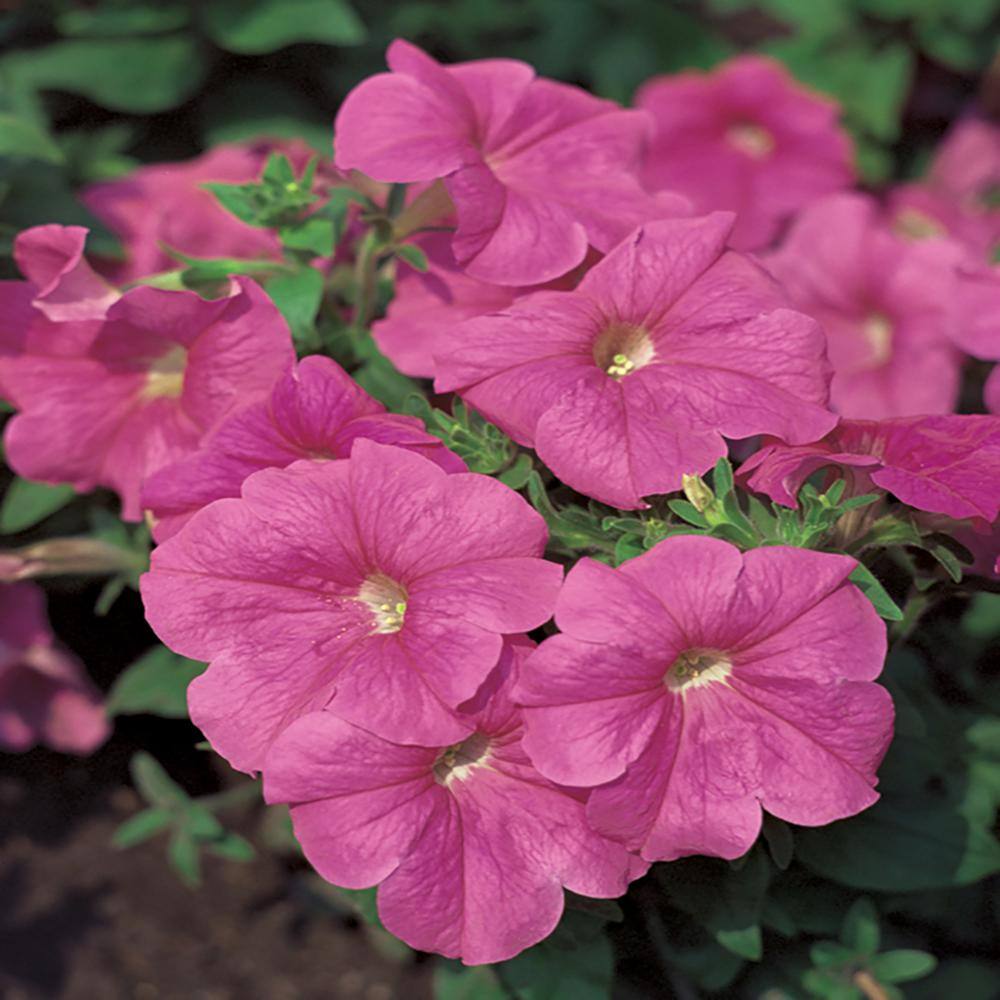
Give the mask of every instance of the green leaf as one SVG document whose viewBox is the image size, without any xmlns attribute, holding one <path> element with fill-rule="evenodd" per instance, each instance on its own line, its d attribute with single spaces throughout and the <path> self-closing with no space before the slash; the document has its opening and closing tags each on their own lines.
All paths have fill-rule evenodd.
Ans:
<svg viewBox="0 0 1000 1000">
<path fill-rule="evenodd" d="M 314 268 L 306 266 L 292 272 L 283 272 L 270 277 L 264 284 L 265 289 L 288 323 L 293 337 L 298 344 L 309 345 L 315 336 L 315 321 L 321 305 L 323 293 L 323 275 Z"/>
<path fill-rule="evenodd" d="M 721 930 L 716 933 L 716 940 L 730 952 L 752 961 L 759 961 L 763 955 L 762 936 L 760 925 L 754 925 L 740 930 Z"/>
<path fill-rule="evenodd" d="M 8 113 L 0 113 L 0 156 L 21 157 L 34 160 L 43 160 L 58 164 L 63 162 L 63 154 L 59 147 L 48 133 L 33 123 Z"/>
<path fill-rule="evenodd" d="M 174 815 L 170 810 L 157 807 L 152 807 L 141 811 L 132 817 L 116 829 L 112 839 L 113 846 L 120 849 L 127 848 L 151 838 L 171 824 Z"/>
<path fill-rule="evenodd" d="M 288 249 L 306 252 L 319 257 L 330 257 L 334 252 L 334 224 L 332 220 L 316 216 L 311 216 L 298 223 L 280 228 L 279 235 L 283 246 Z"/>
<path fill-rule="evenodd" d="M 209 841 L 205 845 L 206 849 L 214 855 L 230 860 L 240 862 L 248 862 L 253 860 L 256 855 L 253 845 L 243 837 L 228 830 L 222 837 Z"/>
<path fill-rule="evenodd" d="M 533 463 L 529 454 L 521 452 L 511 466 L 498 474 L 497 478 L 511 489 L 520 490 L 524 487 L 533 468 Z"/>
<path fill-rule="evenodd" d="M 669 509 L 684 521 L 696 527 L 704 528 L 708 528 L 708 522 L 704 515 L 699 511 L 689 501 L 677 499 L 669 500 L 667 505 Z"/>
<path fill-rule="evenodd" d="M 965 885 L 1000 871 L 1000 844 L 992 832 L 1000 790 L 989 778 L 1000 773 L 1000 755 L 982 735 L 989 731 L 966 723 L 927 686 L 927 667 L 916 655 L 893 653 L 882 678 L 900 709 L 895 738 L 879 770 L 881 800 L 859 815 L 818 829 L 803 828 L 796 832 L 796 858 L 822 876 L 853 888 L 890 892 L 905 892 Z"/>
<path fill-rule="evenodd" d="M 158 761 L 145 751 L 138 751 L 131 759 L 130 768 L 133 781 L 138 791 L 150 804 L 168 809 L 188 808 L 190 800 L 186 792 L 172 780 Z"/>
<path fill-rule="evenodd" d="M 794 855 L 794 840 L 792 831 L 788 824 L 765 812 L 762 827 L 762 832 L 771 857 L 777 867 L 783 871 L 789 867 Z"/>
<path fill-rule="evenodd" d="M 108 695 L 105 708 L 110 716 L 146 713 L 168 718 L 187 718 L 186 691 L 191 681 L 205 670 L 206 664 L 185 658 L 160 645 L 153 648 L 125 669 L 116 679 Z"/>
<path fill-rule="evenodd" d="M 359 914 L 366 922 L 375 926 L 382 926 L 378 915 L 377 902 L 377 888 L 360 889 L 356 890 L 338 887 L 337 892 L 341 895 L 346 896 Z"/>
<path fill-rule="evenodd" d="M 0 67 L 23 87 L 62 90 L 81 95 L 111 110 L 143 114 L 165 111 L 178 105 L 199 89 L 208 68 L 203 52 L 194 38 L 180 34 L 151 38 L 77 39 L 58 42 L 42 47 L 13 53 L 0 60 Z"/>
<path fill-rule="evenodd" d="M 893 600 L 877 578 L 860 562 L 850 576 L 850 580 L 860 587 L 882 618 L 889 621 L 899 621 L 903 619 L 903 612 Z"/>
<path fill-rule="evenodd" d="M 455 961 L 440 960 L 436 963 L 433 976 L 433 1000 L 509 1000 L 509 995 L 498 980 L 491 966 L 466 967 Z"/>
<path fill-rule="evenodd" d="M 755 848 L 745 858 L 745 863 L 737 869 L 721 860 L 701 858 L 683 859 L 657 869 L 657 875 L 672 904 L 692 916 L 727 950 L 741 957 L 756 961 L 763 956 L 759 923 L 764 899 L 771 876 L 771 868 L 762 850 Z"/>
<path fill-rule="evenodd" d="M 425 253 L 421 248 L 411 243 L 398 245 L 395 249 L 396 256 L 403 260 L 418 272 L 425 273 L 429 270 L 429 263 Z"/>
<path fill-rule="evenodd" d="M 879 981 L 887 983 L 907 982 L 929 975 L 937 967 L 937 959 L 932 955 L 921 951 L 908 949 L 892 950 L 876 956 L 869 963 L 870 970 Z"/>
<path fill-rule="evenodd" d="M 50 485 L 15 477 L 8 488 L 0 505 L 0 533 L 11 534 L 26 530 L 48 517 L 68 504 L 76 495 L 74 488 L 67 484 Z"/>
<path fill-rule="evenodd" d="M 371 338 L 366 338 L 359 346 L 359 352 L 366 359 L 360 368 L 351 373 L 355 380 L 363 389 L 381 402 L 392 412 L 401 412 L 408 397 L 421 391 L 419 383 L 399 372 L 394 366 L 377 348 Z"/>
<path fill-rule="evenodd" d="M 182 831 L 177 831 L 169 841 L 168 850 L 168 859 L 171 866 L 189 888 L 199 887 L 201 880 L 199 850 L 197 843 L 191 835 Z"/>
<path fill-rule="evenodd" d="M 324 43 L 336 45 L 356 45 L 365 40 L 367 30 L 345 0 L 214 0 L 202 5 L 202 21 L 209 36 L 222 48 L 242 54 L 258 54 L 271 52 L 297 42 Z"/>
<path fill-rule="evenodd" d="M 988 641 L 1000 635 L 1000 594 L 996 593 L 981 592 L 974 595 L 967 611 L 962 620 L 962 628 L 965 633 L 977 639 Z"/>
<path fill-rule="evenodd" d="M 153 34 L 183 27 L 189 19 L 189 12 L 183 5 L 174 3 L 160 4 L 145 3 L 129 0 L 128 4 L 111 4 L 93 9 L 70 9 L 56 15 L 56 26 L 61 34 L 75 36 L 91 36 L 108 37 Z"/>
<path fill-rule="evenodd" d="M 878 914 L 872 902 L 867 897 L 858 900 L 852 905 L 845 918 L 841 933 L 841 940 L 858 955 L 874 955 L 878 950 L 880 943 L 880 931 Z"/>
<path fill-rule="evenodd" d="M 504 982 L 518 1000 L 606 1000 L 610 995 L 614 966 L 611 945 L 603 930 L 603 922 L 579 911 L 567 911 L 559 925 L 549 938 L 512 959 L 495 966 Z"/>
</svg>

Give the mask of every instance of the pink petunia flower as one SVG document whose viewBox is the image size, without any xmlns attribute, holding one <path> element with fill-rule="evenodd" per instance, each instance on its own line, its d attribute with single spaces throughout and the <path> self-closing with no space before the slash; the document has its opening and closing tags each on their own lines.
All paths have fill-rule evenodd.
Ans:
<svg viewBox="0 0 1000 1000">
<path fill-rule="evenodd" d="M 736 439 L 766 432 L 800 444 L 823 436 L 837 420 L 825 407 L 828 375 L 822 334 L 814 320 L 785 308 L 781 290 L 759 266 L 742 255 L 724 251 L 733 216 L 717 212 L 704 218 L 655 222 L 639 229 L 588 272 L 574 292 L 539 292 L 517 301 L 505 311 L 467 321 L 454 330 L 452 351 L 437 358 L 437 390 L 454 390 L 522 445 L 532 447 L 559 478 L 582 493 L 621 508 L 644 507 L 642 496 L 680 489 L 682 473 L 704 472 L 727 452 L 723 435 Z"/>
<path fill-rule="evenodd" d="M 390 73 L 377 74 L 354 88 L 341 106 L 335 121 L 335 164 L 342 170 L 356 169 L 384 182 L 426 182 L 441 178 L 459 220 L 452 244 L 456 261 L 474 278 L 506 286 L 544 283 L 570 271 L 584 259 L 589 244 L 605 252 L 640 221 L 688 212 L 687 200 L 672 196 L 657 199 L 643 191 L 636 174 L 640 150 L 650 124 L 646 115 L 594 97 L 577 88 L 537 77 L 530 66 L 513 60 L 481 60 L 443 67 L 415 46 L 397 39 L 386 50 Z"/>
<path fill-rule="evenodd" d="M 233 407 L 262 396 L 295 358 L 286 324 L 264 291 L 249 279 L 238 279 L 231 296 L 209 302 L 190 292 L 138 287 L 124 294 L 107 312 L 107 317 L 81 355 L 55 357 L 32 352 L 0 360 L 0 380 L 21 412 L 6 425 L 5 442 L 9 464 L 19 474 L 38 481 L 72 483 L 80 492 L 107 485 L 120 495 L 125 520 L 140 519 L 139 487 L 148 474 L 196 449 L 202 439 Z"/>
<path fill-rule="evenodd" d="M 372 334 L 380 349 L 400 371 L 410 376 L 434 378 L 435 373 L 434 356 L 453 342 L 455 326 L 464 320 L 503 309 L 512 304 L 522 291 L 508 286 L 491 284 L 472 277 L 462 271 L 454 259 L 448 234 L 431 233 L 416 240 L 427 256 L 429 268 L 424 274 L 403 265 L 397 276 L 394 296 L 388 307 L 385 317 L 372 325 Z"/>
<path fill-rule="evenodd" d="M 0 748 L 10 751 L 25 751 L 40 743 L 62 752 L 85 755 L 91 753 L 107 739 L 110 730 L 101 695 L 87 676 L 83 666 L 74 656 L 56 646 L 46 616 L 44 592 L 33 583 L 0 584 Z"/>
<path fill-rule="evenodd" d="M 871 419 L 951 412 L 957 401 L 961 356 L 951 341 L 957 258 L 954 245 L 938 239 L 909 244 L 897 238 L 881 220 L 878 203 L 866 195 L 845 194 L 826 197 L 802 211 L 778 251 L 766 263 L 786 288 L 796 306 L 819 320 L 826 334 L 829 354 L 834 371 L 830 394 L 833 407 L 845 417 Z"/>
<path fill-rule="evenodd" d="M 463 706 L 471 733 L 453 745 L 403 746 L 323 712 L 314 712 L 294 722 L 273 745 L 263 769 L 266 801 L 290 803 L 296 836 L 310 861 L 329 882 L 356 889 L 378 884 L 378 909 L 384 926 L 413 947 L 476 964 L 504 961 L 550 934 L 563 912 L 563 886 L 582 895 L 606 898 L 620 895 L 647 866 L 587 826 L 582 795 L 555 785 L 537 773 L 521 746 L 522 721 L 509 693 L 512 673 L 531 645 L 509 642 L 494 674 L 473 701 Z"/>
<path fill-rule="evenodd" d="M 97 333 L 109 307 L 119 298 L 119 293 L 96 274 L 82 255 L 88 230 L 75 226 L 46 225 L 31 228 L 18 234 L 14 241 L 14 257 L 25 279 L 0 281 L 0 358 L 15 357 L 26 352 L 41 355 L 77 355 L 85 351 Z M 5 399 L 13 401 L 11 386 L 0 384 L 0 391 Z"/>
<path fill-rule="evenodd" d="M 435 232 L 420 236 L 416 241 L 426 254 L 429 266 L 423 274 L 403 264 L 397 274 L 394 296 L 388 307 L 386 317 L 373 323 L 372 334 L 382 351 L 403 372 L 411 376 L 433 378 L 436 374 L 435 356 L 460 348 L 461 341 L 455 338 L 463 320 L 502 311 L 518 299 L 534 291 L 572 289 L 598 255 L 592 251 L 580 266 L 558 279 L 540 286 L 516 287 L 492 284 L 471 277 L 460 269 L 450 248 L 450 236 Z"/>
<path fill-rule="evenodd" d="M 996 203 L 996 195 L 1000 187 L 1000 127 L 981 118 L 969 117 L 955 124 L 943 141 L 932 162 L 925 179 L 919 184 L 906 185 L 890 193 L 890 208 L 898 232 L 917 238 L 932 235 L 947 235 L 959 241 L 981 263 L 987 261 L 1000 239 L 1000 207 Z"/>
<path fill-rule="evenodd" d="M 1000 208 L 990 202 L 1000 188 L 1000 128 L 974 117 L 956 124 L 942 144 L 924 181 L 899 186 L 888 193 L 886 212 L 894 232 L 905 240 L 946 240 L 954 244 L 957 258 L 955 290 L 950 303 L 954 316 L 951 335 L 959 348 L 975 357 L 988 360 L 1000 360 L 1000 266 L 993 264 L 993 253 L 1000 240 Z"/>
<path fill-rule="evenodd" d="M 525 707 L 524 749 L 543 775 L 560 783 L 593 788 L 586 808 L 590 825 L 652 861 L 699 853 L 734 858 L 746 853 L 760 832 L 762 808 L 791 823 L 817 827 L 859 812 L 877 800 L 875 771 L 891 739 L 893 708 L 886 689 L 870 682 L 880 673 L 886 651 L 886 629 L 865 596 L 847 580 L 857 563 L 849 557 L 784 547 L 762 548 L 743 553 L 727 542 L 700 536 L 675 536 L 616 569 L 584 558 L 570 571 L 555 608 L 560 634 L 546 640 L 525 663 L 514 698 Z"/>
<path fill-rule="evenodd" d="M 997 518 L 1000 501 L 1000 417 L 969 415 L 943 415 L 879 421 L 844 421 L 823 440 L 799 447 L 776 443 L 767 445 L 743 462 L 738 474 L 753 489 L 788 507 L 797 507 L 797 493 L 810 474 L 828 466 L 839 466 L 848 471 L 852 494 L 869 493 L 873 487 L 886 490 L 913 508 L 958 519 L 981 518 L 990 523 Z"/>
<path fill-rule="evenodd" d="M 761 56 L 740 56 L 707 73 L 692 71 L 650 79 L 638 90 L 636 105 L 652 114 L 657 127 L 644 159 L 642 177 L 650 191 L 668 189 L 686 195 L 700 214 L 720 209 L 736 211 L 737 221 L 730 241 L 736 249 L 753 250 L 768 246 L 791 215 L 818 197 L 850 187 L 854 179 L 852 143 L 838 125 L 838 105 L 798 84 L 778 62 Z"/>
<path fill-rule="evenodd" d="M 139 168 L 123 178 L 93 184 L 84 189 L 80 197 L 94 215 L 122 240 L 127 259 L 108 268 L 114 279 L 122 284 L 178 266 L 163 250 L 161 243 L 195 257 L 225 257 L 283 259 L 280 244 L 275 232 L 246 225 L 220 206 L 214 195 L 203 188 L 206 183 L 244 183 L 257 181 L 271 151 L 285 152 L 300 170 L 311 154 L 303 144 L 262 142 L 222 145 L 188 161 L 150 164 Z"/>
<path fill-rule="evenodd" d="M 277 380 L 268 398 L 251 403 L 226 418 L 196 452 L 158 470 L 145 482 L 141 505 L 157 518 L 154 536 L 159 543 L 177 532 L 197 510 L 220 498 L 239 496 L 242 483 L 252 473 L 268 467 L 283 468 L 300 459 L 326 460 L 349 457 L 354 440 L 362 437 L 403 447 L 425 455 L 449 471 L 467 471 L 464 463 L 424 429 L 418 418 L 387 413 L 381 404 L 367 395 L 334 360 L 321 356 L 306 357 Z"/>
<path fill-rule="evenodd" d="M 330 705 L 337 714 L 386 738 L 431 746 L 463 739 L 470 731 L 454 710 L 475 693 L 499 658 L 503 635 L 530 630 L 549 619 L 562 575 L 561 567 L 541 559 L 548 535 L 543 520 L 520 496 L 495 479 L 471 473 L 449 474 L 421 455 L 359 438 L 349 460 L 306 462 L 255 473 L 243 483 L 241 499 L 221 499 L 205 508 L 155 551 L 142 585 L 148 621 L 166 644 L 182 654 L 213 662 L 189 690 L 190 715 L 216 749 L 240 770 L 258 770 L 270 743 L 296 717 Z"/>
</svg>

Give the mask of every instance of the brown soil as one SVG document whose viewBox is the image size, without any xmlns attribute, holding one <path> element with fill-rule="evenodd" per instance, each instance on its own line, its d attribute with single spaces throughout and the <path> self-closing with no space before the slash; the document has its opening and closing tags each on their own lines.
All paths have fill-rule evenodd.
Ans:
<svg viewBox="0 0 1000 1000">
<path fill-rule="evenodd" d="M 189 890 L 167 865 L 164 834 L 122 852 L 109 844 L 115 828 L 143 806 L 128 780 L 128 762 L 136 748 L 151 751 L 191 795 L 207 794 L 237 779 L 213 754 L 194 749 L 201 735 L 188 723 L 137 716 L 118 719 L 113 739 L 92 758 L 76 759 L 41 750 L 19 755 L 0 753 L 0 1000 L 321 1000 L 429 1000 L 432 963 L 358 920 L 349 906 L 324 892 L 320 882 L 301 860 L 276 853 L 264 843 L 261 806 L 242 807 L 219 818 L 255 843 L 259 857 L 247 864 L 204 855 L 202 888 Z M 89 617 L 93 597 L 87 594 L 53 595 L 53 618 L 60 633 L 82 654 L 97 682 L 106 688 L 121 666 L 150 643 L 152 637 L 136 619 L 135 601 L 125 597 L 103 623 Z M 107 637 L 116 636 L 120 647 L 109 653 Z"/>
</svg>

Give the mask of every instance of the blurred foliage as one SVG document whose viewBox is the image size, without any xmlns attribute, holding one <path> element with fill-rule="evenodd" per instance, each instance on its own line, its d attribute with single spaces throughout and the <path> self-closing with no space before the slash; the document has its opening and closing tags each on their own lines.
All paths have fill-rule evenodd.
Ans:
<svg viewBox="0 0 1000 1000">
<path fill-rule="evenodd" d="M 81 184 L 122 175 L 138 162 L 190 157 L 211 144 L 260 136 L 301 137 L 328 154 L 332 119 L 342 95 L 361 78 L 384 68 L 383 48 L 395 36 L 405 36 L 448 60 L 501 54 L 528 60 L 543 74 L 582 84 L 599 94 L 627 103 L 639 83 L 655 74 L 710 66 L 744 49 L 764 50 L 785 62 L 800 80 L 840 100 L 867 180 L 883 181 L 915 154 L 902 130 L 903 113 L 914 101 L 914 77 L 922 64 L 932 65 L 936 94 L 918 96 L 937 127 L 972 95 L 973 80 L 995 53 L 1000 0 L 739 0 L 410 0 L 92 0 L 22 0 L 4 5 L 0 27 L 0 251 L 6 251 L 15 231 L 41 221 L 89 224 L 96 230 L 94 251 L 110 252 L 115 244 L 72 195 Z"/>
</svg>

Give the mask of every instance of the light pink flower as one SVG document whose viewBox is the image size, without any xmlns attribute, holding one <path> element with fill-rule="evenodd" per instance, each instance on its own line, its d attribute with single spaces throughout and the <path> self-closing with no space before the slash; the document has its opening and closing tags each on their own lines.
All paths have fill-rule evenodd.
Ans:
<svg viewBox="0 0 1000 1000">
<path fill-rule="evenodd" d="M 203 188 L 206 183 L 244 183 L 257 181 L 270 153 L 276 150 L 288 154 L 298 169 L 304 166 L 310 154 L 304 145 L 261 142 L 217 146 L 193 160 L 152 164 L 138 168 L 124 178 L 89 185 L 80 195 L 84 203 L 123 243 L 127 259 L 108 268 L 115 279 L 122 284 L 178 266 L 162 249 L 161 243 L 192 256 L 282 259 L 282 251 L 275 232 L 244 224 L 221 206 L 213 194 Z"/>
<path fill-rule="evenodd" d="M 105 741 L 110 730 L 100 693 L 87 676 L 83 666 L 75 657 L 56 646 L 46 616 L 44 592 L 33 583 L 0 584 L 0 748 L 11 751 L 24 751 L 40 743 L 68 754 L 89 754 Z"/>
<path fill-rule="evenodd" d="M 142 586 L 148 620 L 163 641 L 178 652 L 213 663 L 189 690 L 190 715 L 216 749 L 238 769 L 257 770 L 271 741 L 297 716 L 328 706 L 345 719 L 395 741 L 433 745 L 461 740 L 469 731 L 454 709 L 473 695 L 498 660 L 503 635 L 526 631 L 549 619 L 561 578 L 561 567 L 541 559 L 547 537 L 544 521 L 520 496 L 495 479 L 470 473 L 448 474 L 421 455 L 358 438 L 349 460 L 296 463 L 285 469 L 264 469 L 243 482 L 242 499 L 222 499 L 201 510 L 180 532 L 157 549 Z"/>
<path fill-rule="evenodd" d="M 643 178 L 650 190 L 668 189 L 686 195 L 700 214 L 720 209 L 736 211 L 737 221 L 730 241 L 735 248 L 747 251 L 770 245 L 783 223 L 795 212 L 820 196 L 850 187 L 854 178 L 852 147 L 847 134 L 838 126 L 838 105 L 798 84 L 778 62 L 761 56 L 741 56 L 708 73 L 693 71 L 650 79 L 638 90 L 636 105 L 652 114 L 657 127 L 644 159 Z"/>
<path fill-rule="evenodd" d="M 740 438 L 766 432 L 800 444 L 823 436 L 836 421 L 825 408 L 828 377 L 822 333 L 812 319 L 787 309 L 779 287 L 751 259 L 724 250 L 733 216 L 717 212 L 704 218 L 655 222 L 639 229 L 590 271 L 574 292 L 539 292 L 517 301 L 505 311 L 465 322 L 453 331 L 451 352 L 437 357 L 437 390 L 454 390 L 519 443 L 533 448 L 559 478 L 586 495 L 625 509 L 643 506 L 642 496 L 680 489 L 682 473 L 702 473 L 727 451 L 723 437 Z"/>
<path fill-rule="evenodd" d="M 950 412 L 957 401 L 961 356 L 951 341 L 957 264 L 956 248 L 947 241 L 933 240 L 911 243 L 898 239 L 881 220 L 879 207 L 874 199 L 857 193 L 827 196 L 802 211 L 777 253 L 769 256 L 767 264 L 784 285 L 796 306 L 819 320 L 826 334 L 829 355 L 834 371 L 830 394 L 833 407 L 845 417 L 870 419 Z"/>
<path fill-rule="evenodd" d="M 985 119 L 971 116 L 956 123 L 950 130 L 933 160 L 925 182 L 929 189 L 958 209 L 961 214 L 961 223 L 951 230 L 951 234 L 962 239 L 970 249 L 979 248 L 981 260 L 986 258 L 1000 240 L 1000 209 L 994 200 L 1000 183 L 1000 127 Z"/>
<path fill-rule="evenodd" d="M 755 549 L 743 554 L 727 542 L 700 536 L 675 536 L 617 569 L 584 558 L 569 573 L 556 605 L 556 621 L 563 633 L 546 640 L 524 665 L 514 699 L 524 706 L 524 747 L 535 766 L 550 780 L 582 787 L 594 786 L 586 807 L 590 825 L 650 860 L 669 860 L 694 853 L 736 858 L 749 850 L 761 829 L 761 808 L 796 825 L 819 826 L 860 811 L 877 800 L 875 772 L 891 738 L 893 710 L 887 691 L 871 681 L 880 674 L 886 650 L 885 628 L 865 596 L 847 580 L 857 563 L 845 556 L 781 547 Z"/>
<path fill-rule="evenodd" d="M 822 467 L 837 466 L 850 470 L 851 494 L 867 493 L 874 487 L 886 490 L 913 508 L 958 519 L 977 517 L 990 522 L 997 518 L 1000 501 L 1000 418 L 974 415 L 946 415 L 873 421 L 844 421 L 822 441 L 802 446 L 769 444 L 746 460 L 738 472 L 752 490 L 767 494 L 774 502 L 796 508 L 796 495 L 807 478 Z"/>
<path fill-rule="evenodd" d="M 357 169 L 382 182 L 415 182 L 442 179 L 457 213 L 458 224 L 452 245 L 457 262 L 474 278 L 507 286 L 547 282 L 571 270 L 583 260 L 589 244 L 605 252 L 640 221 L 687 212 L 687 201 L 671 196 L 657 200 L 644 192 L 635 174 L 639 153 L 650 124 L 644 113 L 626 110 L 571 86 L 537 78 L 529 65 L 509 59 L 482 60 L 443 67 L 416 47 L 398 39 L 389 46 L 386 59 L 392 72 L 374 75 L 355 88 L 340 107 L 335 124 L 335 163 L 341 170 Z"/>
<path fill-rule="evenodd" d="M 288 327 L 264 291 L 247 278 L 237 280 L 231 296 L 207 302 L 192 292 L 138 287 L 126 293 L 112 307 L 82 355 L 54 357 L 35 352 L 0 360 L 0 380 L 21 412 L 5 428 L 5 443 L 9 465 L 22 476 L 39 481 L 72 483 L 80 492 L 107 485 L 120 495 L 124 519 L 140 519 L 139 490 L 146 475 L 196 449 L 201 440 L 233 407 L 262 396 L 294 358 Z"/>
<path fill-rule="evenodd" d="M 263 770 L 266 801 L 290 803 L 296 836 L 310 861 L 329 882 L 356 889 L 378 884 L 378 909 L 384 926 L 413 947 L 476 964 L 504 961 L 550 934 L 563 911 L 563 886 L 582 895 L 606 898 L 620 895 L 647 866 L 586 826 L 583 796 L 547 781 L 532 766 L 520 744 L 523 722 L 509 695 L 511 673 L 530 645 L 508 643 L 497 669 L 473 701 L 462 707 L 471 733 L 454 745 L 405 746 L 378 737 L 327 712 L 314 712 L 293 723 L 272 746 Z"/>
<path fill-rule="evenodd" d="M 467 471 L 463 462 L 426 431 L 417 418 L 387 413 L 382 405 L 367 395 L 333 360 L 322 356 L 309 356 L 278 378 L 268 398 L 256 401 L 234 412 L 204 441 L 198 451 L 155 472 L 146 482 L 142 492 L 142 505 L 158 519 L 153 535 L 160 543 L 180 529 L 196 511 L 218 498 L 239 496 L 241 484 L 252 473 L 268 467 L 283 468 L 300 459 L 326 460 L 349 457 L 354 440 L 362 437 L 406 448 L 425 455 L 449 471 Z"/>
</svg>

